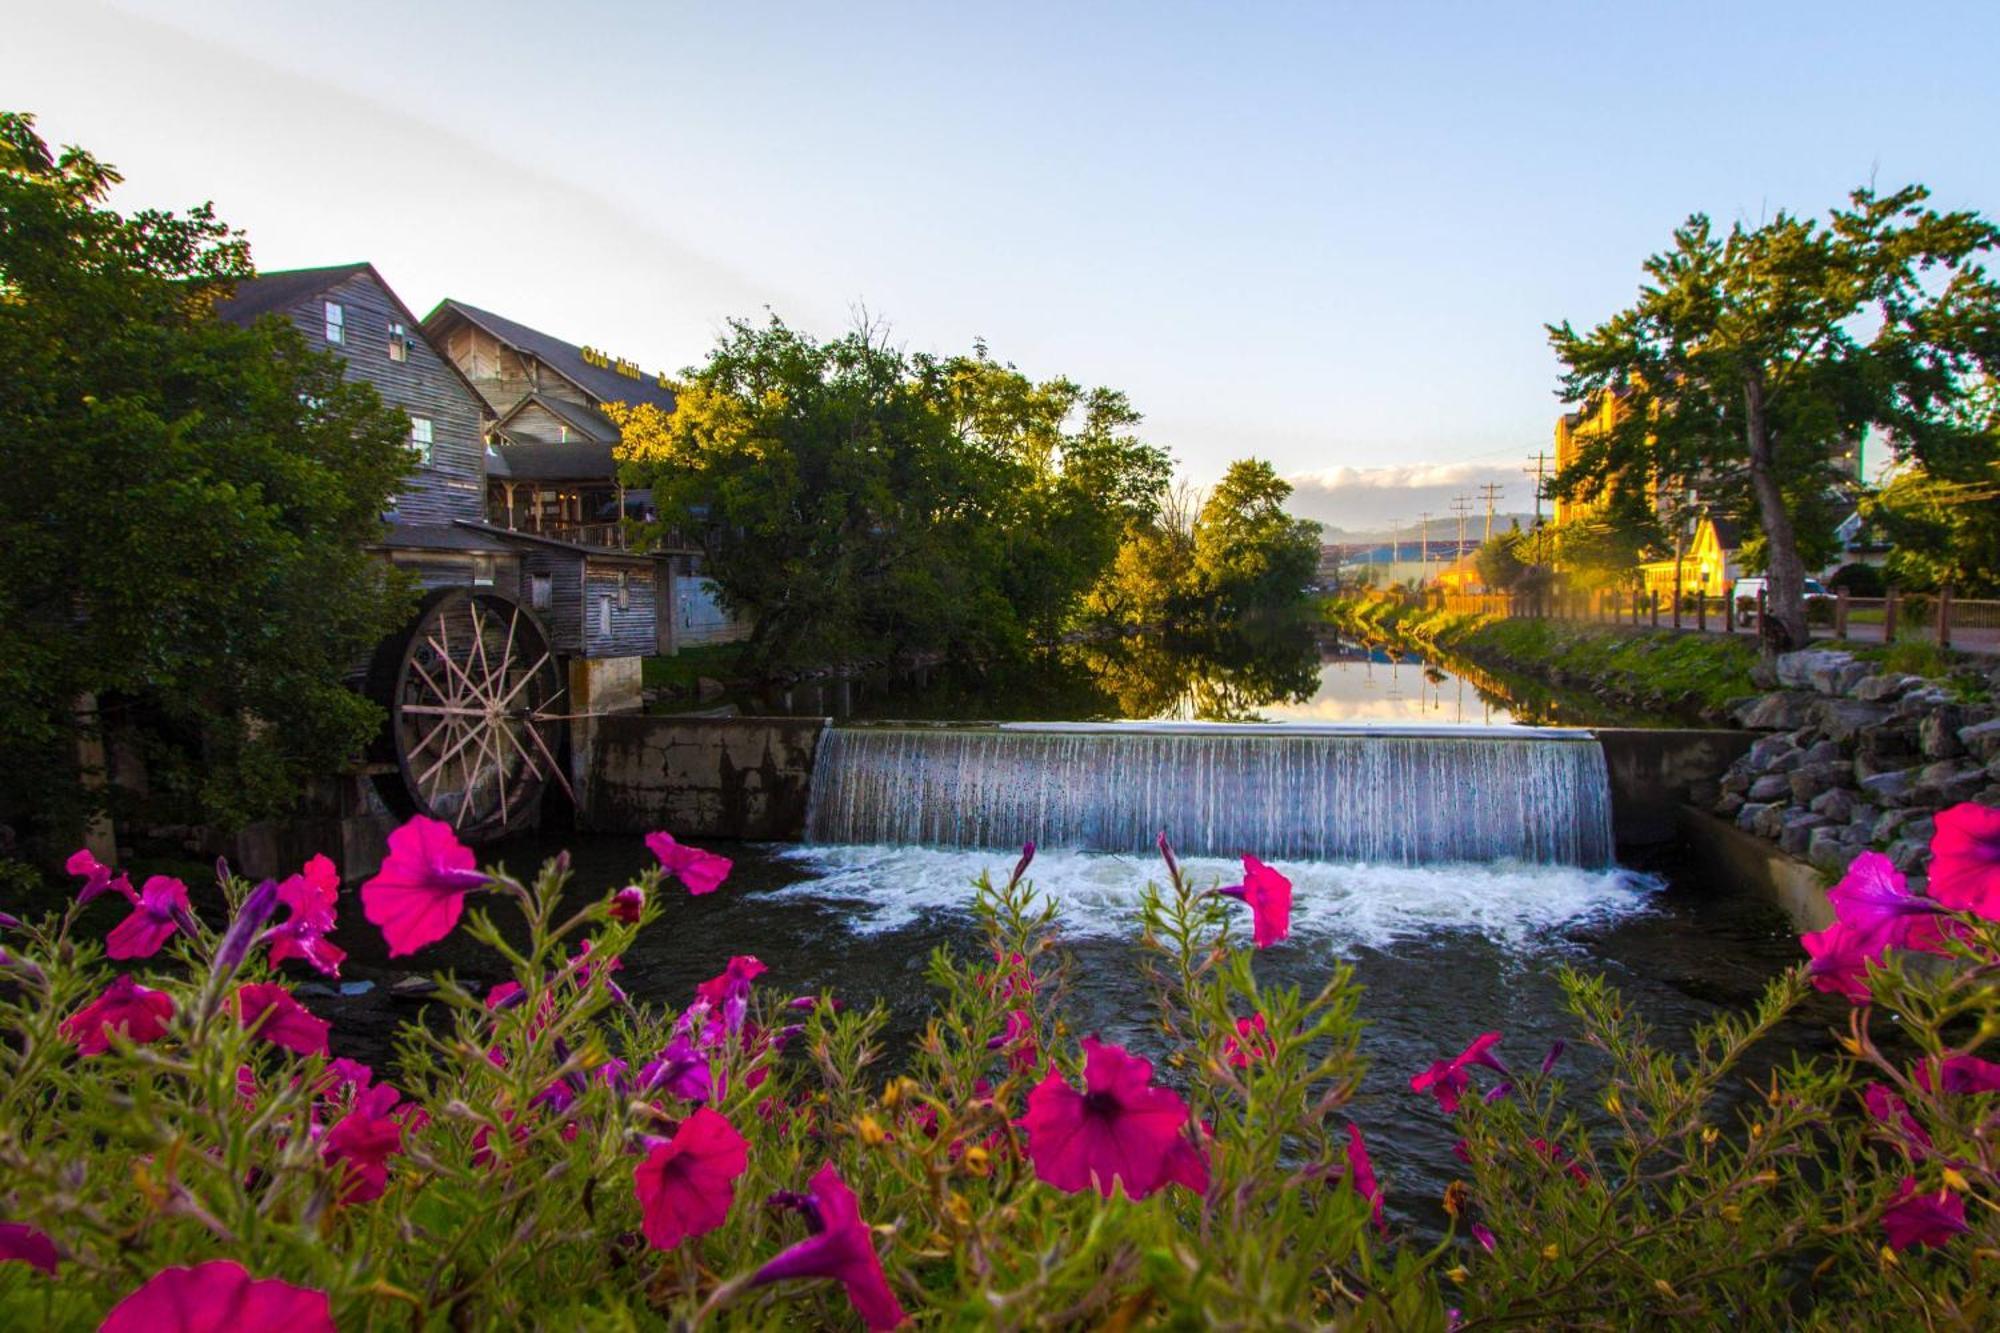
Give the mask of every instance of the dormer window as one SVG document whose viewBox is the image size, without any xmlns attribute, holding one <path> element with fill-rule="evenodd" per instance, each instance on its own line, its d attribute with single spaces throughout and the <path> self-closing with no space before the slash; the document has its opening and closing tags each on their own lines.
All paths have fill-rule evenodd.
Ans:
<svg viewBox="0 0 2000 1333">
<path fill-rule="evenodd" d="M 398 321 L 389 324 L 389 332 L 387 348 L 389 359 L 396 362 L 404 362 L 408 361 L 410 340 L 406 326 Z"/>
<path fill-rule="evenodd" d="M 422 465 L 429 466 L 432 460 L 433 428 L 430 418 L 413 416 L 411 420 L 410 447 Z"/>
<path fill-rule="evenodd" d="M 325 339 L 329 344 L 344 344 L 344 308 L 340 304 L 332 302 L 324 302 L 324 315 Z"/>
</svg>

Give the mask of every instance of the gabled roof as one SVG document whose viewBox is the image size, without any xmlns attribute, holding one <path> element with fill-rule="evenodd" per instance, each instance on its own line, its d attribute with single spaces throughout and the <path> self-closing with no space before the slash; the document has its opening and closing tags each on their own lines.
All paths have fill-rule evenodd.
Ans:
<svg viewBox="0 0 2000 1333">
<path fill-rule="evenodd" d="M 614 481 L 617 475 L 617 464 L 613 455 L 614 446 L 606 442 L 584 440 L 555 443 L 502 443 L 492 446 L 488 455 L 488 474 L 513 480 L 546 481 Z"/>
<path fill-rule="evenodd" d="M 263 273 L 236 283 L 231 296 L 217 303 L 216 314 L 223 319 L 246 325 L 263 315 L 287 310 L 306 298 L 328 290 L 364 271 L 373 272 L 372 265 L 363 262 L 324 267 Z M 387 290 L 378 273 L 375 278 Z"/>
<path fill-rule="evenodd" d="M 538 407 L 595 441 L 614 442 L 619 438 L 620 431 L 604 414 L 593 407 L 569 402 L 539 393 L 531 393 L 499 417 L 495 427 L 504 434 L 509 422 L 529 406 Z"/>
<path fill-rule="evenodd" d="M 536 358 L 599 402 L 649 403 L 671 412 L 675 402 L 672 391 L 659 387 L 651 374 L 634 380 L 608 368 L 585 361 L 581 347 L 509 319 L 451 298 L 440 302 L 424 321 L 427 328 L 453 316 L 475 325 L 514 350 Z"/>
</svg>

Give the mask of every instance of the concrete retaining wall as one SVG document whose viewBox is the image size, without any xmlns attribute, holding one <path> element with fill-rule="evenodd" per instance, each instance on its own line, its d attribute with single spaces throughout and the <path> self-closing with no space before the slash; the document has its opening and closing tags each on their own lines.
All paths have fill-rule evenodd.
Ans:
<svg viewBox="0 0 2000 1333">
<path fill-rule="evenodd" d="M 803 835 L 812 768 L 826 719 L 686 717 L 629 715 L 594 719 L 577 759 L 582 824 L 593 831 L 634 834 L 657 829 L 693 839 L 797 840 Z"/>
<path fill-rule="evenodd" d="M 1754 734 L 1739 731 L 1695 729 L 1592 728 L 1604 750 L 1611 784 L 1615 840 L 1622 846 L 1642 846 L 1670 842 L 1680 833 L 1679 812 L 1682 803 L 1713 800 L 1722 776 L 1756 739 Z"/>
<path fill-rule="evenodd" d="M 1813 867 L 1785 853 L 1769 841 L 1735 827 L 1733 823 L 1689 806 L 1680 811 L 1682 830 L 1695 871 L 1710 884 L 1731 891 L 1747 888 L 1784 909 L 1801 932 L 1824 929 L 1833 920 L 1833 909 L 1827 897 L 1827 878 Z"/>
</svg>

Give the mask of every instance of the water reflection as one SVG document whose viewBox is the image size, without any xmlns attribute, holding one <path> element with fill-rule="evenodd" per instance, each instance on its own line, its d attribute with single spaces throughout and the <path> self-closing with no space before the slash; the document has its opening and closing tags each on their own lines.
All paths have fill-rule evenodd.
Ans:
<svg viewBox="0 0 2000 1333">
<path fill-rule="evenodd" d="M 1226 722 L 1413 723 L 1568 725 L 1640 721 L 1590 701 L 1561 696 L 1534 681 L 1499 678 L 1470 664 L 1346 641 L 1318 622 L 1297 619 L 1197 635 L 1154 634 L 1070 643 L 1001 669 L 943 665 L 865 676 L 807 680 L 734 699 L 741 712 L 863 719 L 1022 721 L 1160 720 Z"/>
</svg>

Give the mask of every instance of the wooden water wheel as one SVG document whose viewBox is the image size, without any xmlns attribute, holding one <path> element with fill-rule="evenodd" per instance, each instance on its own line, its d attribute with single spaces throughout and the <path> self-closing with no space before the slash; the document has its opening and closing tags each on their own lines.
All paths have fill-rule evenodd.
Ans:
<svg viewBox="0 0 2000 1333">
<path fill-rule="evenodd" d="M 559 755 L 563 717 L 556 711 L 563 689 L 549 634 L 531 612 L 497 592 L 453 588 L 430 592 L 407 631 L 383 643 L 370 670 L 370 692 L 390 713 L 379 749 L 378 786 L 386 803 L 399 814 L 422 814 L 445 821 L 470 839 L 532 827 L 544 788 L 551 782 L 569 791 Z"/>
</svg>

